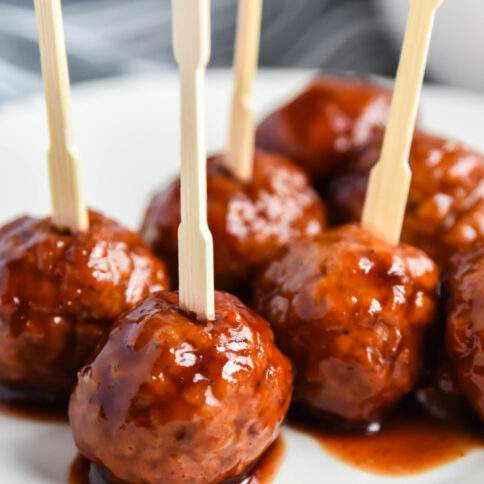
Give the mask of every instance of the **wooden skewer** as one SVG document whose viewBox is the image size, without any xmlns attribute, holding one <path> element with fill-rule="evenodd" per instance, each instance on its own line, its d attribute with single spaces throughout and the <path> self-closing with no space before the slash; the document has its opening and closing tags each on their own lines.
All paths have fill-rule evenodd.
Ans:
<svg viewBox="0 0 484 484">
<path fill-rule="evenodd" d="M 214 278 L 212 237 L 207 224 L 206 152 L 204 134 L 204 74 L 210 55 L 210 0 L 172 0 L 174 53 L 180 69 L 181 103 L 181 222 L 178 233 L 179 279 L 179 294 L 181 307 L 195 313 L 199 319 L 210 320 L 214 318 Z"/>
<path fill-rule="evenodd" d="M 418 108 L 435 13 L 443 0 L 411 0 L 410 8 L 394 90 L 388 124 L 386 130 L 380 159 L 371 172 L 363 211 L 362 226 L 374 235 L 390 243 L 395 244 L 399 243 L 411 180 L 411 172 L 408 161 Z"/>
<path fill-rule="evenodd" d="M 44 83 L 50 141 L 48 154 L 52 208 L 52 221 L 55 226 L 61 229 L 68 229 L 73 232 L 84 231 L 88 229 L 88 215 L 83 199 L 78 168 L 77 151 L 73 145 L 72 141 L 70 119 L 70 93 L 69 78 L 60 0 L 35 0 L 35 5 L 39 34 L 39 43 Z"/>
<path fill-rule="evenodd" d="M 231 113 L 231 119 L 229 131 L 229 142 L 227 156 L 227 163 L 235 176 L 244 181 L 248 180 L 252 177 L 255 130 L 255 126 L 251 95 L 253 82 L 257 68 L 259 53 L 262 7 L 262 0 L 239 0 L 238 23 L 235 56 L 235 77 Z"/>
</svg>

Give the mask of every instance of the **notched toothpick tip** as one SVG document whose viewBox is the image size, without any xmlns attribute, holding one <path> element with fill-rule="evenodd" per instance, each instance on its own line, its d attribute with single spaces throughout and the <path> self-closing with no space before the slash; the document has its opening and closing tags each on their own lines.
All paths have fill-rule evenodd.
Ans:
<svg viewBox="0 0 484 484">
<path fill-rule="evenodd" d="M 87 210 L 84 204 L 79 174 L 78 161 L 75 155 L 76 151 L 71 141 L 70 93 L 69 78 L 60 0 L 35 0 L 35 5 L 39 34 L 39 45 L 47 111 L 50 142 L 50 148 L 48 153 L 50 182 L 53 213 L 52 221 L 62 229 L 67 227 L 73 232 L 87 230 L 88 226 Z"/>
<path fill-rule="evenodd" d="M 215 312 L 213 250 L 212 238 L 207 224 L 206 201 L 206 155 L 204 133 L 204 69 L 208 61 L 210 41 L 209 6 L 208 0 L 191 1 L 187 0 L 172 0 L 173 10 L 173 32 L 175 56 L 180 67 L 181 107 L 181 222 L 178 232 L 179 295 L 181 308 L 196 313 L 199 319 L 204 320 L 212 319 Z M 190 9 L 186 12 L 187 4 Z"/>
<path fill-rule="evenodd" d="M 391 106 L 389 119 L 387 125 L 380 159 L 371 171 L 363 210 L 362 225 L 375 236 L 392 243 L 399 242 L 411 181 L 411 173 L 408 162 L 424 75 L 432 28 L 434 8 L 441 4 L 443 0 L 412 0 L 410 8 Z"/>
</svg>

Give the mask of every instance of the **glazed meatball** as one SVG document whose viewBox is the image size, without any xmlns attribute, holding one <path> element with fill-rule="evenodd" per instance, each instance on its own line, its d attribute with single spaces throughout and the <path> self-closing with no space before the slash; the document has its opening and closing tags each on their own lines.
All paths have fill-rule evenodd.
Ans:
<svg viewBox="0 0 484 484">
<path fill-rule="evenodd" d="M 414 139 L 410 159 L 413 176 L 401 239 L 422 249 L 441 264 L 445 264 L 450 256 L 458 249 L 467 246 L 484 237 L 484 156 L 459 143 L 423 133 L 417 133 Z M 331 184 L 328 198 L 334 214 L 339 214 L 338 221 L 352 221 L 360 219 L 366 188 L 369 171 L 378 158 L 380 149 L 368 148 L 357 163 L 345 174 L 335 178 Z"/>
<path fill-rule="evenodd" d="M 256 144 L 262 148 L 285 155 L 296 162 L 308 172 L 318 184 L 331 172 L 354 154 L 382 137 L 384 126 L 388 117 L 391 92 L 370 80 L 346 76 L 340 78 L 320 75 L 305 90 L 289 103 L 272 114 L 261 123 L 257 131 Z"/>
<path fill-rule="evenodd" d="M 359 426 L 380 420 L 388 408 L 394 405 L 412 389 L 420 374 L 423 356 L 422 349 L 425 332 L 434 322 L 436 307 L 435 291 L 438 280 L 438 272 L 435 265 L 422 251 L 406 245 L 393 246 L 377 240 L 357 226 L 349 225 L 327 232 L 317 239 L 296 243 L 289 248 L 285 254 L 273 260 L 262 275 L 256 287 L 254 306 L 271 323 L 279 346 L 292 360 L 296 369 L 294 401 L 313 414 L 349 425 Z"/>
<path fill-rule="evenodd" d="M 456 372 L 460 388 L 484 422 L 484 242 L 480 242 L 474 246 L 457 254 L 451 259 L 448 278 L 448 313 L 446 331 L 446 347 Z"/>
<path fill-rule="evenodd" d="M 253 179 L 246 184 L 234 178 L 224 165 L 222 155 L 209 158 L 207 179 L 208 189 L 208 221 L 214 242 L 215 283 L 218 289 L 230 290 L 243 297 L 256 272 L 275 254 L 288 243 L 298 239 L 312 237 L 321 233 L 325 225 L 325 213 L 322 203 L 316 193 L 310 188 L 306 175 L 287 160 L 279 156 L 257 151 L 254 160 Z M 142 229 L 145 239 L 159 255 L 172 262 L 172 274 L 176 277 L 177 259 L 177 231 L 180 220 L 180 185 L 177 179 L 168 189 L 155 196 L 148 209 Z"/>
<path fill-rule="evenodd" d="M 153 291 L 167 288 L 169 284 L 164 264 L 155 258 L 139 236 L 98 213 L 89 212 L 90 226 L 87 232 L 73 235 L 67 232 L 61 232 L 52 226 L 50 219 L 38 219 L 26 216 L 17 219 L 0 229 L 0 381 L 10 387 L 30 395 L 35 399 L 44 397 L 48 400 L 66 401 L 76 378 L 77 371 L 82 367 L 98 345 L 108 333 L 115 318 Z"/>
<path fill-rule="evenodd" d="M 292 372 L 290 363 L 276 348 L 269 325 L 229 293 L 215 292 L 216 317 L 214 321 L 201 321 L 178 307 L 178 293 L 160 292 L 151 296 L 119 320 L 105 345 L 93 361 L 80 372 L 77 386 L 71 398 L 69 416 L 76 444 L 84 456 L 106 469 L 113 476 L 124 481 L 140 483 L 215 483 L 243 474 L 275 439 L 290 402 L 292 387 Z"/>
</svg>

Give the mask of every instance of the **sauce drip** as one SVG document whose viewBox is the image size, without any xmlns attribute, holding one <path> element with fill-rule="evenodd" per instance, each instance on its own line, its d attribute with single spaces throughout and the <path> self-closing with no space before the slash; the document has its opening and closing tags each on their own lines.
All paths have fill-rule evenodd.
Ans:
<svg viewBox="0 0 484 484">
<path fill-rule="evenodd" d="M 359 434 L 345 433 L 329 430 L 315 430 L 314 426 L 298 420 L 292 423 L 293 427 L 308 433 L 315 438 L 328 453 L 349 465 L 371 473 L 392 476 L 400 476 L 417 474 L 459 459 L 473 450 L 484 449 L 484 434 L 481 424 L 476 421 L 463 424 L 446 423 L 430 417 L 416 407 L 404 408 L 383 424 L 381 431 L 373 434 Z"/>
<path fill-rule="evenodd" d="M 43 401 L 36 399 L 34 395 L 29 395 L 25 393 L 16 391 L 1 385 L 0 386 L 0 413 L 7 416 L 45 422 L 58 422 L 67 421 L 67 412 L 66 408 L 67 404 L 62 405 L 57 402 L 43 400 Z"/>
<path fill-rule="evenodd" d="M 270 484 L 275 477 L 281 464 L 285 454 L 285 444 L 283 439 L 280 436 L 269 448 L 263 455 L 256 464 L 249 472 L 246 476 L 241 479 L 236 480 L 233 482 L 240 482 L 240 484 Z"/>
<path fill-rule="evenodd" d="M 283 440 L 280 436 L 269 448 L 260 459 L 257 463 L 245 476 L 227 481 L 222 484 L 269 484 L 275 476 L 281 463 L 285 453 L 285 445 Z M 82 456 L 78 454 L 72 463 L 70 468 L 69 479 L 69 484 L 117 484 L 123 481 L 110 478 L 106 480 L 105 475 L 98 467 Z"/>
<path fill-rule="evenodd" d="M 89 476 L 91 464 L 90 461 L 85 458 L 80 454 L 77 455 L 70 466 L 68 484 L 89 484 L 90 481 Z"/>
</svg>

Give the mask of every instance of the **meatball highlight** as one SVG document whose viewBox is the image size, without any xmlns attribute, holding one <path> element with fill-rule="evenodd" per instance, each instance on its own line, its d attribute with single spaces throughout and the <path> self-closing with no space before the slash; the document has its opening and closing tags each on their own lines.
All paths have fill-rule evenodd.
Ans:
<svg viewBox="0 0 484 484">
<path fill-rule="evenodd" d="M 77 386 L 71 398 L 69 414 L 75 441 L 82 454 L 105 469 L 116 478 L 129 482 L 164 483 L 215 483 L 243 474 L 275 439 L 290 402 L 292 387 L 292 370 L 289 362 L 276 347 L 268 323 L 243 305 L 237 298 L 227 293 L 215 292 L 216 320 L 200 321 L 179 308 L 177 292 L 160 292 L 151 296 L 121 318 L 111 333 L 107 342 L 93 361 L 80 372 Z"/>
<path fill-rule="evenodd" d="M 241 296 L 245 296 L 255 275 L 282 247 L 295 240 L 313 237 L 321 233 L 326 225 L 325 210 L 316 192 L 310 187 L 307 177 L 302 170 L 284 158 L 260 151 L 255 152 L 253 178 L 248 184 L 237 180 L 224 165 L 223 156 L 215 156 L 208 159 L 207 176 L 208 199 L 207 204 L 208 222 L 214 241 L 215 284 L 217 289 L 229 290 Z M 155 252 L 171 263 L 171 272 L 175 279 L 177 268 L 177 232 L 180 221 L 180 183 L 178 179 L 164 191 L 155 196 L 147 211 L 141 232 Z"/>
<path fill-rule="evenodd" d="M 0 382 L 34 400 L 66 402 L 79 370 L 110 331 L 113 321 L 123 312 L 132 307 L 151 292 L 168 288 L 169 283 L 164 264 L 155 257 L 139 236 L 98 213 L 90 211 L 90 228 L 86 233 L 72 234 L 55 229 L 48 218 L 38 219 L 26 216 L 15 220 L 0 229 Z"/>
<path fill-rule="evenodd" d="M 474 246 L 457 254 L 451 259 L 448 277 L 448 311 L 446 331 L 446 348 L 455 369 L 460 388 L 484 423 L 484 242 L 481 241 Z"/>
<path fill-rule="evenodd" d="M 262 275 L 256 287 L 253 307 L 270 322 L 281 350 L 292 359 L 296 370 L 294 401 L 314 415 L 352 426 L 359 426 L 380 420 L 388 409 L 394 405 L 413 388 L 421 372 L 425 331 L 433 324 L 436 313 L 436 299 L 435 292 L 438 281 L 438 272 L 434 263 L 420 250 L 404 245 L 393 246 L 377 240 L 357 226 L 349 225 L 327 232 L 317 239 L 293 244 L 285 254 L 273 260 Z"/>
<path fill-rule="evenodd" d="M 391 91 L 368 79 L 352 77 L 334 77 L 321 75 L 314 79 L 306 89 L 290 102 L 267 117 L 258 127 L 256 139 L 257 146 L 276 153 L 280 153 L 295 161 L 310 174 L 314 181 L 318 184 L 334 170 L 341 167 L 355 153 L 382 138 L 383 132 L 389 113 Z"/>
</svg>

